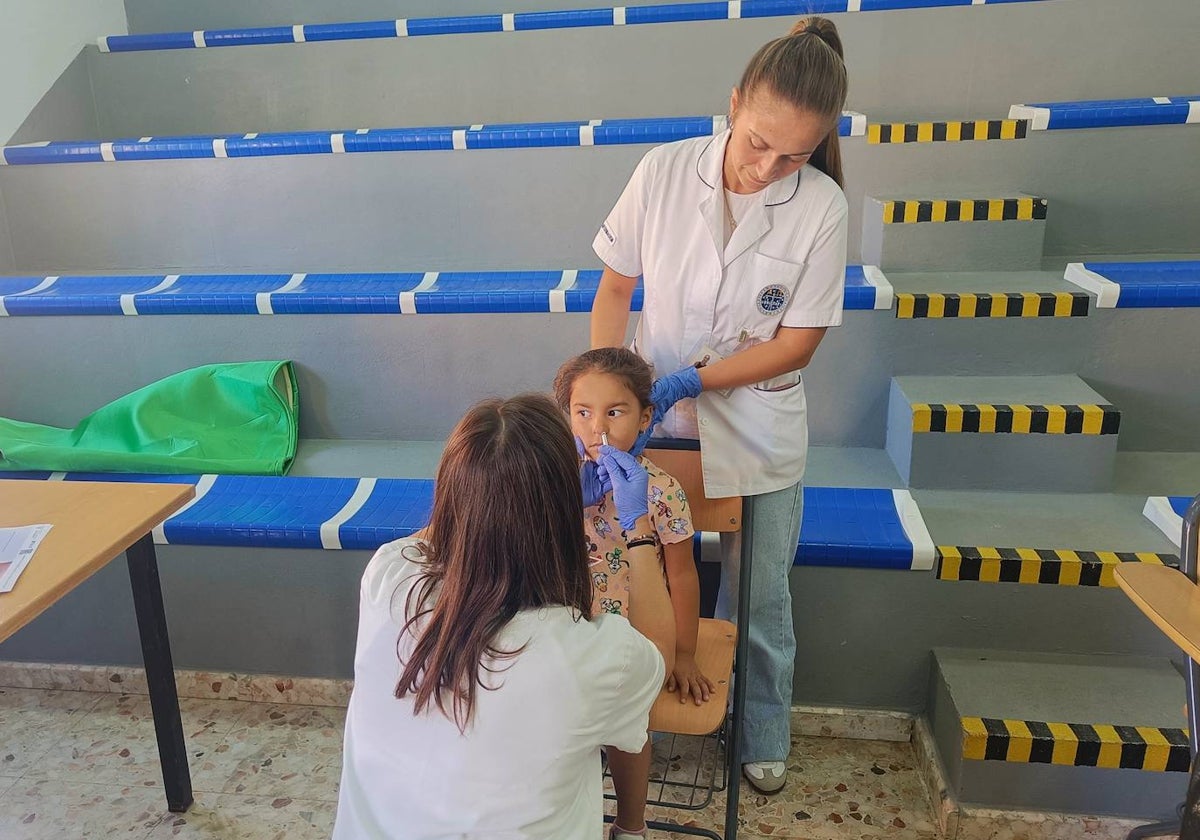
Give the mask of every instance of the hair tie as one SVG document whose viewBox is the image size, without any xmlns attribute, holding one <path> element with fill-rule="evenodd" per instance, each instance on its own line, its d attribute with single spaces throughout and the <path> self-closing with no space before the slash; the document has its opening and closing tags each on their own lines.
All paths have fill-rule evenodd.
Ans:
<svg viewBox="0 0 1200 840">
<path fill-rule="evenodd" d="M 811 34 L 815 35 L 824 40 L 820 31 L 815 25 L 811 25 L 804 30 L 804 34 Z"/>
</svg>

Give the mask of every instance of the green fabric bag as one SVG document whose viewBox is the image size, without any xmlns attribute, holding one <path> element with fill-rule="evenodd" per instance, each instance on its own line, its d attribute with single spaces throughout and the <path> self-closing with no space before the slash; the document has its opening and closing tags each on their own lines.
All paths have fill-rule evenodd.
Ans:
<svg viewBox="0 0 1200 840">
<path fill-rule="evenodd" d="M 291 361 L 262 361 L 208 365 L 177 373 L 120 398 L 84 418 L 73 430 L 0 418 L 0 472 L 17 470 L 164 473 L 216 473 L 282 475 L 289 469 L 297 448 L 299 400 Z"/>
</svg>

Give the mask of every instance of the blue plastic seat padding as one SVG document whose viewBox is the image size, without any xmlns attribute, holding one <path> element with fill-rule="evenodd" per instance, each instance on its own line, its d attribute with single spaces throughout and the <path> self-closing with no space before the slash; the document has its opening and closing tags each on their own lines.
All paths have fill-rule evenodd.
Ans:
<svg viewBox="0 0 1200 840">
<path fill-rule="evenodd" d="M 322 549 L 321 526 L 336 516 L 352 498 L 363 479 L 319 477 L 273 477 L 221 475 L 195 503 L 168 519 L 162 530 L 169 544 Z M 805 487 L 802 533 L 795 565 L 810 565 L 902 569 L 911 568 L 914 549 L 900 524 L 891 490 Z M 336 531 L 342 549 L 372 550 L 389 541 L 409 536 L 428 523 L 434 497 L 432 479 L 401 479 L 377 478 L 369 496 Z M 197 484 L 202 476 L 70 473 L 63 480 L 176 483 Z M 49 472 L 0 473 L 4 479 L 46 480 Z"/>
<path fill-rule="evenodd" d="M 1192 261 L 1150 262 L 1119 262 L 1085 263 L 1085 268 L 1119 285 L 1120 291 L 1116 306 L 1121 308 L 1188 307 L 1200 307 L 1200 260 Z"/>
<path fill-rule="evenodd" d="M 913 563 L 914 549 L 904 530 L 890 489 L 806 487 L 804 491 L 804 502 L 801 535 L 795 563 L 799 565 L 910 569 Z"/>
<path fill-rule="evenodd" d="M 1164 97 L 1168 102 L 1157 102 L 1152 98 L 1058 102 L 1054 103 L 1028 103 L 1027 107 L 1049 109 L 1048 130 L 1144 125 L 1183 124 L 1187 122 L 1190 101 L 1200 99 L 1198 95 L 1194 96 Z"/>
<path fill-rule="evenodd" d="M 103 146 L 110 146 L 112 161 L 138 161 L 172 159 L 215 158 L 219 141 L 225 157 L 249 157 L 335 153 L 335 135 L 344 153 L 453 150 L 457 133 L 465 149 L 503 149 L 578 146 L 584 145 L 584 128 L 589 126 L 592 145 L 657 144 L 714 134 L 717 124 L 712 116 L 671 117 L 604 120 L 595 125 L 582 121 L 484 125 L 480 127 L 462 126 L 381 128 L 344 131 L 279 132 L 250 135 L 218 135 L 129 138 L 110 141 L 65 141 L 0 147 L 0 158 L 9 165 L 29 165 L 104 161 Z M 845 114 L 838 123 L 841 136 L 850 136 L 853 120 Z"/>
<path fill-rule="evenodd" d="M 192 274 L 175 276 L 167 287 L 152 291 L 168 281 L 168 275 L 141 275 L 61 276 L 40 292 L 26 294 L 48 278 L 36 277 L 0 277 L 0 296 L 5 311 L 12 316 L 77 315 L 122 315 L 129 305 L 137 315 L 199 315 L 260 314 L 263 295 L 273 314 L 399 314 L 401 293 L 417 290 L 425 278 L 424 272 L 393 273 L 307 274 L 294 286 L 290 274 Z M 527 271 L 519 272 L 440 272 L 433 285 L 413 293 L 414 306 L 417 313 L 550 313 L 552 292 L 563 281 L 562 271 Z M 563 304 L 566 312 L 590 312 L 602 273 L 598 270 L 579 270 L 573 285 L 563 291 Z M 867 283 L 862 266 L 851 265 L 846 268 L 845 309 L 871 310 L 875 307 L 877 289 Z M 632 301 L 632 310 L 641 310 L 644 291 L 639 283 Z"/>
<path fill-rule="evenodd" d="M 843 306 L 844 310 L 873 310 L 876 304 L 877 288 L 867 282 L 863 267 L 859 265 L 847 265 L 845 275 L 845 284 Z"/>
<path fill-rule="evenodd" d="M 724 20 L 730 17 L 730 4 L 722 0 L 718 2 L 671 3 L 626 7 L 625 20 L 627 25 L 698 21 Z M 512 28 L 517 31 L 615 25 L 614 10 L 609 8 L 514 13 Z M 436 35 L 502 32 L 504 27 L 502 14 L 406 19 L 406 32 L 409 37 Z M 849 11 L 849 0 L 742 0 L 740 14 L 744 18 L 840 13 Z M 348 40 L 397 37 L 396 20 L 369 21 L 303 25 L 300 29 L 304 41 Z M 290 25 L 239 29 L 206 30 L 201 33 L 204 47 L 216 47 L 292 43 L 298 38 Z M 195 34 L 191 31 L 109 36 L 105 41 L 107 50 L 115 52 L 196 48 Z M 868 11 L 972 5 L 973 0 L 862 0 L 859 10 Z M 1038 0 L 981 0 L 989 4 L 1031 2 Z"/>
</svg>

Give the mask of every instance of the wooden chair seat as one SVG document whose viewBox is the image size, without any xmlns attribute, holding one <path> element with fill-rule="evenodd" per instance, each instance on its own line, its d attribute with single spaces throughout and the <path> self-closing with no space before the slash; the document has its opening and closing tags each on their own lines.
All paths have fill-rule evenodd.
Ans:
<svg viewBox="0 0 1200 840">
<path fill-rule="evenodd" d="M 709 735 L 721 726 L 727 710 L 736 639 L 736 627 L 728 621 L 702 618 L 699 623 L 696 660 L 699 668 L 715 685 L 708 701 L 697 706 L 691 698 L 681 704 L 679 692 L 668 692 L 664 687 L 651 709 L 649 727 L 651 731 L 689 735 Z"/>
<path fill-rule="evenodd" d="M 1171 567 L 1133 563 L 1119 565 L 1115 571 L 1117 583 L 1139 609 L 1192 659 L 1200 661 L 1200 589 L 1180 571 Z"/>
</svg>

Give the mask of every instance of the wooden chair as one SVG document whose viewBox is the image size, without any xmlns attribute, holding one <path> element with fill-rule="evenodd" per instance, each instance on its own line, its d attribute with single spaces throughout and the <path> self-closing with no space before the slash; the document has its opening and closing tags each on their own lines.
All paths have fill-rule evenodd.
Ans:
<svg viewBox="0 0 1200 840">
<path fill-rule="evenodd" d="M 742 531 L 742 558 L 739 581 L 738 627 L 724 620 L 700 619 L 696 655 L 698 666 L 717 688 L 705 704 L 680 703 L 678 694 L 663 690 L 650 711 L 650 731 L 677 735 L 710 736 L 724 728 L 724 773 L 726 796 L 725 840 L 736 840 L 740 787 L 740 733 L 745 701 L 745 679 L 734 683 L 731 712 L 729 698 L 734 663 L 747 662 L 747 636 L 745 622 L 749 612 L 751 527 L 752 500 L 739 498 L 709 499 L 704 494 L 701 456 L 697 441 L 655 439 L 643 454 L 660 468 L 675 478 L 687 496 L 694 528 L 697 532 L 720 533 Z M 711 830 L 660 821 L 646 821 L 652 829 L 721 840 L 722 836 Z M 665 801 L 652 801 L 659 806 L 696 808 L 704 806 L 679 806 Z M 715 776 L 708 789 L 710 799 L 715 785 Z"/>
<path fill-rule="evenodd" d="M 1197 584 L 1197 563 L 1200 539 L 1200 494 L 1184 513 L 1181 546 L 1181 569 L 1177 570 L 1169 567 L 1134 563 L 1122 564 L 1114 571 L 1118 585 L 1143 613 L 1186 653 L 1187 714 L 1192 761 L 1191 775 L 1181 819 L 1139 827 L 1130 832 L 1127 840 L 1139 840 L 1168 834 L 1178 836 L 1183 840 L 1200 840 L 1200 743 L 1200 599 L 1200 588 Z"/>
</svg>

